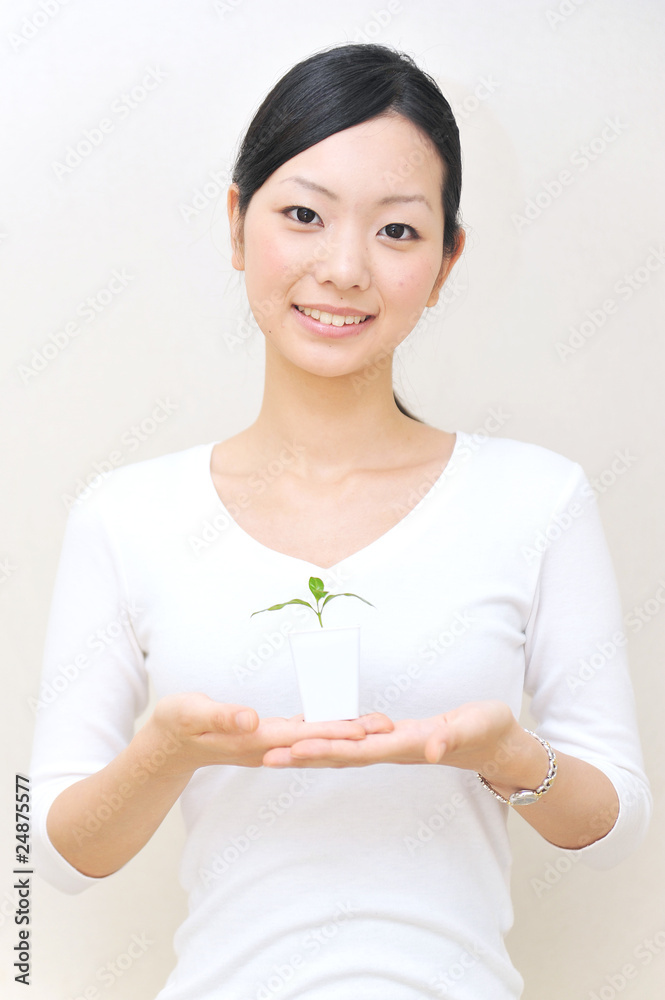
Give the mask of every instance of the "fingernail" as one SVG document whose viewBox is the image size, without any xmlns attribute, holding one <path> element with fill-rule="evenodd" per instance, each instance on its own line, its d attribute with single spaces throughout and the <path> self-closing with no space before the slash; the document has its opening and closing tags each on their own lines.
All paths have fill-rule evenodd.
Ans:
<svg viewBox="0 0 665 1000">
<path fill-rule="evenodd" d="M 238 728 L 243 731 L 250 732 L 254 727 L 254 720 L 253 715 L 249 710 L 244 710 L 237 713 L 235 717 L 235 721 Z"/>
</svg>

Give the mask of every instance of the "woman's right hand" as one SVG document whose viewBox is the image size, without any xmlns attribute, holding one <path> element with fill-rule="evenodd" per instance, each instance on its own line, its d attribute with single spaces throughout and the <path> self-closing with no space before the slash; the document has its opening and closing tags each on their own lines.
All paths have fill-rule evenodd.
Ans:
<svg viewBox="0 0 665 1000">
<path fill-rule="evenodd" d="M 198 767 L 219 764 L 253 767 L 262 766 L 264 754 L 277 747 L 289 747 L 298 741 L 309 738 L 362 739 L 370 732 L 390 732 L 393 728 L 392 721 L 380 713 L 364 716 L 359 720 L 305 723 L 302 714 L 287 719 L 278 717 L 260 719 L 256 711 L 245 705 L 218 702 L 203 693 L 188 692 L 166 696 L 158 701 L 151 717 L 143 728 L 150 760 L 163 777 L 193 774 Z"/>
<path fill-rule="evenodd" d="M 269 750 L 288 747 L 306 738 L 362 739 L 369 733 L 392 732 L 393 722 L 378 712 L 353 721 L 305 723 L 302 716 L 259 719 L 257 711 L 244 705 L 217 702 L 201 692 L 172 694 L 159 700 L 151 716 L 122 751 L 104 767 L 67 787 L 54 801 L 48 813 L 47 833 L 55 849 L 85 876 L 104 877 L 124 866 L 149 840 L 199 767 L 217 764 L 260 767 Z"/>
</svg>

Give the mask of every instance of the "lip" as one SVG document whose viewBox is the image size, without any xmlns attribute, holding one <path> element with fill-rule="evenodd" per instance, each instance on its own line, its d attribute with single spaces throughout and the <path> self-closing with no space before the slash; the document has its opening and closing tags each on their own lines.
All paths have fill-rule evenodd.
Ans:
<svg viewBox="0 0 665 1000">
<path fill-rule="evenodd" d="M 312 304 L 299 302 L 294 304 L 302 308 L 316 309 L 321 312 L 328 312 L 334 315 L 351 316 L 359 315 L 360 316 L 364 315 L 370 317 L 374 316 L 365 310 L 357 308 L 339 307 L 318 303 Z"/>
<path fill-rule="evenodd" d="M 375 317 L 371 315 L 366 320 L 356 324 L 350 324 L 339 327 L 329 324 L 323 324 L 301 312 L 294 303 L 291 308 L 298 320 L 306 329 L 323 337 L 337 339 L 357 336 L 369 326 Z M 339 310 L 335 311 L 339 315 L 362 315 L 363 313 L 351 310 Z M 321 311 L 334 311 L 327 307 L 312 305 L 308 305 L 303 308 L 321 309 Z"/>
</svg>

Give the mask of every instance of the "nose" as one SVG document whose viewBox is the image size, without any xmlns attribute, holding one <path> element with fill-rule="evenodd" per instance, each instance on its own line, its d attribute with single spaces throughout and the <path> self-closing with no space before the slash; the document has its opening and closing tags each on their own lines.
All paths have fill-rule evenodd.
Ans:
<svg viewBox="0 0 665 1000">
<path fill-rule="evenodd" d="M 347 226 L 329 232 L 318 250 L 312 271 L 319 284 L 330 282 L 343 291 L 355 287 L 365 291 L 371 283 L 371 270 L 366 236 L 355 227 Z"/>
</svg>

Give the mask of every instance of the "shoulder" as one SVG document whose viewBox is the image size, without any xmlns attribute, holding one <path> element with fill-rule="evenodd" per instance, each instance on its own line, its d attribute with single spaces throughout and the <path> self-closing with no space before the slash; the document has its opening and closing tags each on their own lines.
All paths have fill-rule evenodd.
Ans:
<svg viewBox="0 0 665 1000">
<path fill-rule="evenodd" d="M 461 452 L 469 457 L 476 455 L 487 468 L 495 466 L 534 475 L 567 476 L 581 468 L 578 463 L 562 454 L 540 445 L 509 438 L 493 437 L 484 432 L 473 432 L 459 431 L 460 441 L 459 445 Z"/>
<path fill-rule="evenodd" d="M 532 501 L 540 500 L 546 505 L 555 505 L 567 496 L 584 489 L 587 481 L 584 471 L 580 464 L 557 452 L 537 444 L 506 438 L 493 437 L 483 433 L 462 432 L 458 432 L 459 440 L 454 457 L 476 483 L 481 482 L 491 491 L 494 498 L 504 495 L 517 504 L 521 497 L 530 497 Z"/>
<path fill-rule="evenodd" d="M 172 513 L 191 493 L 192 488 L 206 489 L 206 476 L 210 481 L 209 462 L 213 442 L 196 445 L 174 452 L 128 464 L 100 473 L 80 490 L 70 509 L 70 514 L 76 512 L 79 517 L 89 516 L 98 518 L 116 520 L 128 517 L 135 521 L 144 515 L 149 517 Z"/>
</svg>

